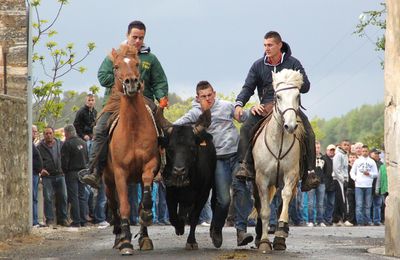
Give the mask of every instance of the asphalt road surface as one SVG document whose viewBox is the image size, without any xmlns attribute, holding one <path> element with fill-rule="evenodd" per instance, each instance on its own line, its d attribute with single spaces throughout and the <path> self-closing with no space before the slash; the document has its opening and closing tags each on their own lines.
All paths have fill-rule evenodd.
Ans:
<svg viewBox="0 0 400 260">
<path fill-rule="evenodd" d="M 38 228 L 32 229 L 32 234 L 28 236 L 17 238 L 0 243 L 0 259 L 113 259 L 117 258 L 148 259 L 172 260 L 183 259 L 310 259 L 327 259 L 331 260 L 348 259 L 394 259 L 383 255 L 384 239 L 384 226 L 360 227 L 290 227 L 290 232 L 286 251 L 273 251 L 267 254 L 262 254 L 255 249 L 253 243 L 243 247 L 236 247 L 236 230 L 232 227 L 225 227 L 223 231 L 223 246 L 219 249 L 214 248 L 210 239 L 208 227 L 198 226 L 196 238 L 200 249 L 193 251 L 184 250 L 189 229 L 186 225 L 185 236 L 176 236 L 172 226 L 149 226 L 149 233 L 154 245 L 154 251 L 140 251 L 136 239 L 132 239 L 135 251 L 132 256 L 120 256 L 118 250 L 112 249 L 114 238 L 112 227 L 102 228 L 95 226 L 80 228 Z M 140 228 L 136 226 L 131 226 L 131 231 L 134 236 Z M 254 228 L 249 228 L 249 231 L 254 233 Z M 381 254 L 370 253 L 370 251 L 377 252 Z"/>
</svg>

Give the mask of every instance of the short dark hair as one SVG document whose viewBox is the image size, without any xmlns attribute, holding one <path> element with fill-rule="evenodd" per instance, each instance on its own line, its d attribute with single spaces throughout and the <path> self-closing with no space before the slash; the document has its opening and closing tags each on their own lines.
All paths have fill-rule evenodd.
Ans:
<svg viewBox="0 0 400 260">
<path fill-rule="evenodd" d="M 279 33 L 275 31 L 270 31 L 266 33 L 264 37 L 264 39 L 273 38 L 279 42 L 282 42 L 282 39 Z"/>
<path fill-rule="evenodd" d="M 203 89 L 211 88 L 213 91 L 213 88 L 209 82 L 204 80 L 202 81 L 201 81 L 197 84 L 196 89 L 196 93 L 198 94 L 200 90 L 205 90 Z"/>
<path fill-rule="evenodd" d="M 133 28 L 139 29 L 140 30 L 144 30 L 146 33 L 146 27 L 144 23 L 140 21 L 136 20 L 134 21 L 133 21 L 128 25 L 128 29 L 127 33 L 129 34 Z"/>
<path fill-rule="evenodd" d="M 44 127 L 43 131 L 46 129 L 51 129 L 54 134 L 55 130 L 53 126 L 48 125 Z"/>
<path fill-rule="evenodd" d="M 363 145 L 362 148 L 365 148 L 369 150 L 369 149 L 368 145 Z"/>
</svg>

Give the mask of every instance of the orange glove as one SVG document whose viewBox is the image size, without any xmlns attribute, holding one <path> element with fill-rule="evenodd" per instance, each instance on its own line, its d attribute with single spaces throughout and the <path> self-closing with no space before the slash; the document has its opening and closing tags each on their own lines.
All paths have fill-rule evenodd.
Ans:
<svg viewBox="0 0 400 260">
<path fill-rule="evenodd" d="M 165 108 L 168 107 L 168 97 L 166 96 L 164 97 L 162 97 L 159 101 L 159 105 L 161 108 Z"/>
</svg>

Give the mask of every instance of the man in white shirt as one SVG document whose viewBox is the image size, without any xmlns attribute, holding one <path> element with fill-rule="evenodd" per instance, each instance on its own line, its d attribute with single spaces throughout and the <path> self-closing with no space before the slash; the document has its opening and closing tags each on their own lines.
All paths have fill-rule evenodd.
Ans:
<svg viewBox="0 0 400 260">
<path fill-rule="evenodd" d="M 362 150 L 362 154 L 354 163 L 352 168 L 350 172 L 350 176 L 355 182 L 356 211 L 356 219 L 358 225 L 372 225 L 370 214 L 371 208 L 372 185 L 373 179 L 377 176 L 378 172 L 376 164 L 374 160 L 369 157 L 369 150 L 367 145 L 363 145 Z"/>
</svg>

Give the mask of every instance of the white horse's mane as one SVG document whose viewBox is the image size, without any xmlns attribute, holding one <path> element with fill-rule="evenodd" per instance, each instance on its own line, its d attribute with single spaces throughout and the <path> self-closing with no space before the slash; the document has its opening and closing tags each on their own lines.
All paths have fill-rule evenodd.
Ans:
<svg viewBox="0 0 400 260">
<path fill-rule="evenodd" d="M 300 89 L 303 83 L 303 75 L 298 71 L 293 70 L 289 69 L 283 69 L 283 70 L 277 73 L 273 73 L 273 86 L 275 90 L 277 86 L 282 83 L 285 83 L 285 85 L 292 85 L 297 87 Z"/>
</svg>

